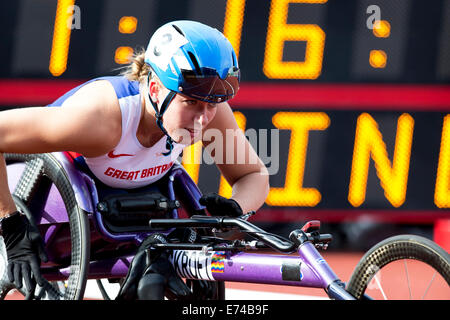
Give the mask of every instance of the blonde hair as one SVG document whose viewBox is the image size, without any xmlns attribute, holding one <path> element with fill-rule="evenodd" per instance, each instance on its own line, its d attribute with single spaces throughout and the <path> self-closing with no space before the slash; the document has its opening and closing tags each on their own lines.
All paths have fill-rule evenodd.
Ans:
<svg viewBox="0 0 450 320">
<path fill-rule="evenodd" d="M 123 69 L 125 70 L 121 72 L 120 75 L 125 76 L 128 80 L 133 81 L 138 81 L 143 84 L 146 80 L 148 75 L 151 70 L 150 66 L 145 62 L 145 49 L 139 47 L 130 59 L 130 64 Z"/>
</svg>

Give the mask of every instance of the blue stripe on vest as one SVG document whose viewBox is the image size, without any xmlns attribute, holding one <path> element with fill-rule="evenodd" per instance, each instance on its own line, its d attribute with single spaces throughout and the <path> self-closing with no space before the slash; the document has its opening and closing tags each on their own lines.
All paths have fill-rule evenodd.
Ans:
<svg viewBox="0 0 450 320">
<path fill-rule="evenodd" d="M 138 95 L 139 93 L 139 81 L 128 81 L 125 77 L 121 76 L 110 76 L 108 77 L 101 77 L 90 80 L 72 89 L 56 100 L 52 103 L 46 106 L 52 107 L 56 107 L 60 106 L 70 97 L 82 87 L 91 82 L 101 80 L 105 80 L 109 81 L 112 85 L 114 89 L 118 99 L 125 98 L 123 97 Z"/>
</svg>

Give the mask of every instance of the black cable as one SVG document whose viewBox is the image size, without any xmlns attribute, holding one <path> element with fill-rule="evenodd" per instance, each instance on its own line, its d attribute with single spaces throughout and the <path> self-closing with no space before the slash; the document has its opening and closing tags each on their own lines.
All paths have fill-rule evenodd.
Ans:
<svg viewBox="0 0 450 320">
<path fill-rule="evenodd" d="M 101 293 L 104 300 L 111 300 L 104 287 L 101 281 L 101 279 L 97 279 L 96 281 L 99 289 Z"/>
</svg>

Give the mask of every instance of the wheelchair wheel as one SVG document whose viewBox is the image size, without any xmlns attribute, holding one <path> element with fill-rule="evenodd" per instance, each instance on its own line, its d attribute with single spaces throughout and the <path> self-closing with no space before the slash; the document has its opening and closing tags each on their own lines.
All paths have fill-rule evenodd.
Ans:
<svg viewBox="0 0 450 320">
<path fill-rule="evenodd" d="M 90 256 L 90 233 L 88 216 L 77 204 L 71 183 L 64 169 L 53 154 L 4 154 L 9 175 L 14 170 L 17 176 L 18 171 L 23 170 L 12 194 L 19 211 L 25 214 L 31 223 L 38 227 L 41 232 L 41 237 L 45 239 L 47 253 L 54 251 L 53 257 L 57 257 L 59 253 L 64 252 L 67 256 L 66 260 L 52 261 L 51 256 L 49 262 L 41 266 L 43 276 L 51 280 L 56 279 L 60 281 L 46 282 L 44 287 L 37 286 L 35 296 L 39 299 L 52 299 L 77 300 L 83 298 L 87 279 Z M 52 217 L 44 210 L 51 192 L 54 196 L 56 191 L 62 200 L 67 216 L 65 221 L 56 221 L 52 224 Z M 60 249 L 57 247 L 61 242 L 57 237 L 49 238 L 47 232 L 49 227 L 67 229 L 67 238 L 68 248 Z M 0 299 L 4 299 L 6 295 L 14 286 L 6 280 L 2 271 L 6 266 L 5 262 L 0 259 L 0 264 L 5 264 L 0 267 Z M 44 214 L 50 223 L 45 225 L 37 224 Z M 67 270 L 68 278 L 61 281 L 61 269 Z"/>
<path fill-rule="evenodd" d="M 435 243 L 425 238 L 412 235 L 401 235 L 386 239 L 372 247 L 361 259 L 349 280 L 347 290 L 358 299 L 388 299 L 401 300 L 410 299 L 414 300 L 431 299 L 450 299 L 450 255 Z"/>
</svg>

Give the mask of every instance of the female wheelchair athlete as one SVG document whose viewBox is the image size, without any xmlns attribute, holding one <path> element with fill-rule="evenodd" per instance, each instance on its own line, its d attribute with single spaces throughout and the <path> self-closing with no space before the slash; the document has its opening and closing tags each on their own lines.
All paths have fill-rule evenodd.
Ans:
<svg viewBox="0 0 450 320">
<path fill-rule="evenodd" d="M 224 281 L 230 281 L 321 288 L 333 299 L 372 299 L 368 293 L 373 279 L 378 281 L 381 269 L 385 270 L 398 261 L 416 260 L 422 262 L 433 270 L 425 291 L 420 294 L 422 298 L 437 297 L 430 294 L 430 289 L 437 289 L 438 298 L 450 299 L 450 258 L 448 253 L 430 240 L 412 235 L 402 235 L 387 239 L 376 245 L 365 254 L 356 267 L 348 283 L 343 283 L 316 249 L 326 247 L 331 240 L 331 235 L 319 233 L 320 222 L 312 221 L 291 232 L 288 239 L 268 233 L 247 221 L 252 213 L 236 218 L 207 216 L 199 202 L 201 192 L 180 164 L 175 164 L 161 181 L 145 193 L 138 191 L 134 193 L 103 196 L 102 191 L 91 176 L 78 167 L 70 153 L 65 151 L 45 154 L 5 154 L 7 165 L 9 186 L 17 207 L 41 233 L 49 260 L 40 267 L 46 280 L 43 287 L 37 287 L 35 295 L 36 299 L 83 299 L 87 279 L 121 279 L 125 277 L 138 245 L 150 235 L 156 232 L 167 235 L 175 229 L 191 228 L 205 231 L 200 233 L 200 241 L 156 243 L 154 249 L 171 251 L 171 261 L 178 274 L 195 288 L 196 281 L 208 281 L 217 283 L 212 299 L 224 299 Z M 15 286 L 6 280 L 6 254 L 4 247 L 0 247 L 0 298 L 4 299 L 6 295 Z M 254 240 L 226 240 L 219 233 L 231 230 L 241 232 Z M 179 207 L 184 209 L 189 218 L 179 218 Z M 389 298 L 389 294 L 380 287 L 382 298 Z M 407 274 L 408 284 L 414 279 L 412 274 Z M 276 250 L 279 254 L 267 253 L 266 250 Z M 419 280 L 425 275 L 417 274 Z"/>
</svg>

